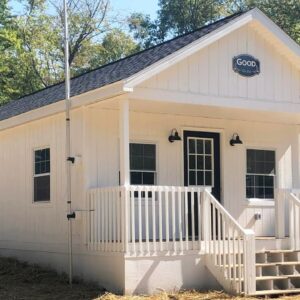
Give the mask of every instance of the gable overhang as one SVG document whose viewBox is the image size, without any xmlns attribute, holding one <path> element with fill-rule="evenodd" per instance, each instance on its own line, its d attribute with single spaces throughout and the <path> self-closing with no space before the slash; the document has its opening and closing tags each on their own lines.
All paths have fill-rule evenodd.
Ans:
<svg viewBox="0 0 300 300">
<path fill-rule="evenodd" d="M 255 8 L 235 19 L 223 26 L 184 47 L 170 55 L 128 78 L 124 82 L 123 91 L 132 92 L 136 86 L 156 75 L 184 59 L 192 55 L 202 49 L 210 45 L 225 36 L 246 25 L 253 27 L 257 31 L 268 41 L 276 47 L 277 51 L 291 61 L 296 68 L 300 69 L 300 46 L 288 35 L 259 9 Z"/>
</svg>

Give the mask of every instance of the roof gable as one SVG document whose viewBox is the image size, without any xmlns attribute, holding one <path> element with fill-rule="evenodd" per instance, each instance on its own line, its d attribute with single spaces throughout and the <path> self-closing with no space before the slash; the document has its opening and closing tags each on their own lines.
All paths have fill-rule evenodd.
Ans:
<svg viewBox="0 0 300 300">
<path fill-rule="evenodd" d="M 241 14 L 230 20 L 225 24 L 202 36 L 180 49 L 148 67 L 128 78 L 125 83 L 125 89 L 130 90 L 146 80 L 172 66 L 191 55 L 208 46 L 227 35 L 240 28 L 249 24 L 255 29 L 261 33 L 261 35 L 276 47 L 280 53 L 292 61 L 296 68 L 300 68 L 300 46 L 269 18 L 258 9 L 255 8 L 243 14 Z"/>
</svg>

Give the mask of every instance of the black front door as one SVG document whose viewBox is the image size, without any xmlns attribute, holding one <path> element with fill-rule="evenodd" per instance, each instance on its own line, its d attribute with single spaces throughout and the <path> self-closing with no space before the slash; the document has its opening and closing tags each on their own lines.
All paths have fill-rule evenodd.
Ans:
<svg viewBox="0 0 300 300">
<path fill-rule="evenodd" d="M 220 134 L 214 132 L 184 131 L 184 182 L 185 186 L 203 186 L 212 187 L 212 194 L 220 201 L 221 192 L 220 169 Z"/>
</svg>

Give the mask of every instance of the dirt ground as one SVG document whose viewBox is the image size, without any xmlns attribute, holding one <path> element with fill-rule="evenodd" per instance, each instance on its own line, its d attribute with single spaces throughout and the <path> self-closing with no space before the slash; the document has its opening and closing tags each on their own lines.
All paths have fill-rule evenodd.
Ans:
<svg viewBox="0 0 300 300">
<path fill-rule="evenodd" d="M 231 297 L 223 293 L 219 292 L 200 293 L 195 291 L 188 291 L 176 293 L 166 293 L 162 291 L 159 294 L 151 296 L 119 296 L 108 293 L 92 284 L 84 283 L 76 279 L 71 290 L 68 284 L 68 280 L 66 275 L 58 275 L 53 271 L 46 270 L 40 267 L 20 262 L 14 259 L 9 259 L 0 257 L 0 300 L 70 300 L 190 300 L 194 299 L 201 300 L 219 300 L 223 299 L 242 300 L 256 299 L 252 298 Z M 300 300 L 300 296 L 285 297 L 279 299 Z"/>
</svg>

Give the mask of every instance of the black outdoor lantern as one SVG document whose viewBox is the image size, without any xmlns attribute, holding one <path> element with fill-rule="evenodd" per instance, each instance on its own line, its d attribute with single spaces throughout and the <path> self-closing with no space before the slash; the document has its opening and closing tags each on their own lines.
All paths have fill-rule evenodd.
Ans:
<svg viewBox="0 0 300 300">
<path fill-rule="evenodd" d="M 175 141 L 180 141 L 181 139 L 181 138 L 178 133 L 177 129 L 173 128 L 171 131 L 171 133 L 169 137 L 168 138 L 169 142 L 172 143 Z"/>
<path fill-rule="evenodd" d="M 230 145 L 233 146 L 237 144 L 243 144 L 243 143 L 240 139 L 239 135 L 236 133 L 235 132 L 232 136 L 232 137 L 230 141 Z"/>
</svg>

